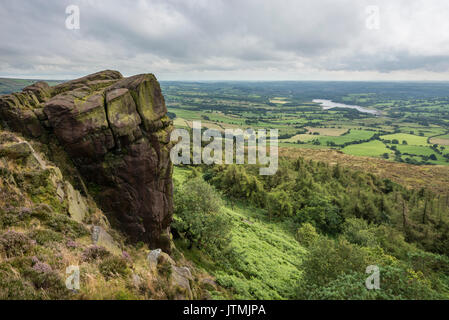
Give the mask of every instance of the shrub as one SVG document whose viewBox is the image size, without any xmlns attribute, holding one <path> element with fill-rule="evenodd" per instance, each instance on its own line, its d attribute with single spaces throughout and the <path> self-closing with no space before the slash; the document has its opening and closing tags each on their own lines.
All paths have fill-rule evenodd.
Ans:
<svg viewBox="0 0 449 320">
<path fill-rule="evenodd" d="M 68 298 L 69 292 L 66 288 L 63 279 L 46 263 L 42 262 L 36 257 L 14 257 L 0 265 L 0 298 L 11 299 L 64 299 Z M 13 274 L 12 270 L 15 270 Z"/>
<path fill-rule="evenodd" d="M 10 230 L 6 232 L 0 236 L 0 246 L 5 254 L 8 258 L 21 255 L 27 253 L 31 250 L 33 246 L 33 242 L 24 234 Z"/>
<path fill-rule="evenodd" d="M 345 240 L 333 240 L 322 237 L 315 242 L 310 248 L 307 256 L 303 263 L 304 272 L 303 277 L 304 281 L 309 285 L 325 286 L 329 282 L 335 279 L 340 275 L 351 271 L 364 272 L 366 267 L 373 263 L 368 263 L 367 258 L 368 254 L 362 250 L 357 246 L 353 245 Z"/>
<path fill-rule="evenodd" d="M 37 270 L 33 268 L 25 271 L 24 276 L 31 281 L 36 288 L 45 290 L 45 296 L 51 299 L 64 299 L 68 297 L 69 292 L 60 276 L 54 271 L 50 270 L 42 265 L 37 269 Z"/>
<path fill-rule="evenodd" d="M 38 261 L 33 266 L 33 270 L 38 271 L 36 272 L 47 273 L 52 272 L 52 270 L 51 266 L 46 263 Z"/>
<path fill-rule="evenodd" d="M 110 256 L 100 263 L 99 268 L 100 272 L 102 273 L 105 278 L 108 278 L 127 275 L 129 272 L 129 270 L 127 266 L 126 260 L 120 257 L 114 256 Z"/>
<path fill-rule="evenodd" d="M 361 219 L 354 218 L 350 218 L 345 221 L 342 228 L 344 237 L 352 243 L 364 246 L 373 246 L 377 244 L 377 243 L 373 228 L 370 228 L 368 224 L 365 220 Z"/>
<path fill-rule="evenodd" d="M 77 248 L 79 246 L 78 243 L 72 240 L 68 240 L 66 243 L 66 246 L 69 248 Z"/>
<path fill-rule="evenodd" d="M 88 233 L 87 229 L 81 224 L 71 219 L 65 215 L 53 213 L 45 219 L 44 224 L 48 227 L 59 233 L 61 233 L 69 237 L 76 238 L 89 234 Z"/>
<path fill-rule="evenodd" d="M 24 279 L 13 277 L 15 275 L 4 272 L 0 272 L 0 300 L 33 300 L 38 298 L 38 294 L 36 293 L 32 284 Z"/>
<path fill-rule="evenodd" d="M 328 199 L 319 197 L 312 197 L 312 199 L 307 203 L 305 207 L 300 210 L 297 214 L 297 219 L 299 223 L 309 222 L 317 229 L 322 232 L 327 234 L 334 235 L 340 232 L 342 221 L 343 223 L 343 217 L 340 215 L 339 208 L 330 202 Z"/>
<path fill-rule="evenodd" d="M 30 220 L 31 214 L 31 209 L 26 207 L 20 207 L 18 208 L 8 208 L 4 210 L 0 209 L 0 227 L 3 228 L 14 226 L 25 226 L 28 221 Z"/>
<path fill-rule="evenodd" d="M 104 247 L 95 245 L 92 245 L 84 250 L 82 254 L 82 260 L 85 261 L 91 261 L 100 259 L 100 260 L 110 256 L 110 253 Z"/>
<path fill-rule="evenodd" d="M 267 205 L 269 214 L 276 216 L 285 217 L 292 216 L 293 212 L 293 206 L 291 200 L 291 196 L 283 190 L 279 190 L 272 192 L 268 193 L 268 200 Z"/>
<path fill-rule="evenodd" d="M 307 247 L 314 243 L 319 237 L 319 234 L 317 233 L 315 228 L 309 223 L 303 223 L 300 228 L 298 228 L 296 235 L 296 237 L 300 244 L 301 244 Z"/>
</svg>

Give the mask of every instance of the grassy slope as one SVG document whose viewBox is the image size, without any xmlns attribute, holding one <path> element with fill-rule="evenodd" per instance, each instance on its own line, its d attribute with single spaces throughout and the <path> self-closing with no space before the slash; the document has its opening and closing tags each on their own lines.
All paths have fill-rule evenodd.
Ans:
<svg viewBox="0 0 449 320">
<path fill-rule="evenodd" d="M 223 212 L 233 223 L 231 244 L 239 254 L 238 262 L 228 267 L 220 269 L 204 256 L 197 249 L 187 250 L 185 244 L 179 241 L 175 244 L 182 250 L 186 258 L 215 276 L 219 284 L 229 289 L 234 299 L 285 299 L 291 297 L 296 287 L 296 283 L 300 276 L 299 265 L 305 251 L 298 243 L 287 224 L 268 220 L 264 211 L 239 203 L 225 202 Z M 175 167 L 174 174 L 175 180 L 184 181 L 188 173 L 187 169 Z"/>
</svg>

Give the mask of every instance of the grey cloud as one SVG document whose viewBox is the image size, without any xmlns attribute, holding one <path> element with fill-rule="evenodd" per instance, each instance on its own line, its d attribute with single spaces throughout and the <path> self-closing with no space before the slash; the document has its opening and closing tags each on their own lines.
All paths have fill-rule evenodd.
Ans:
<svg viewBox="0 0 449 320">
<path fill-rule="evenodd" d="M 449 71 L 446 54 L 438 52 L 413 52 L 413 43 L 401 38 L 409 26 L 395 22 L 388 14 L 398 12 L 398 16 L 402 18 L 400 7 L 412 2 L 415 9 L 422 2 L 400 0 L 396 6 L 391 7 L 386 0 L 377 1 L 387 14 L 383 16 L 385 28 L 375 32 L 366 29 L 365 24 L 366 15 L 365 8 L 372 1 L 329 0 L 309 1 L 287 0 L 280 1 L 260 0 L 214 0 L 178 1 L 174 0 L 122 1 L 67 1 L 50 0 L 46 1 L 3 1 L 0 5 L 0 37 L 2 44 L 0 51 L 0 76 L 28 75 L 58 78 L 76 76 L 106 68 L 118 69 L 125 74 L 140 72 L 153 72 L 166 78 L 173 74 L 189 77 L 193 72 L 202 73 L 212 72 L 220 77 L 220 72 L 241 73 L 243 77 L 248 70 L 255 70 L 268 79 L 272 69 L 282 72 L 319 72 L 323 74 L 334 71 L 383 72 L 421 69 L 433 72 Z M 65 7 L 72 3 L 80 6 L 81 14 L 81 29 L 74 31 L 65 29 Z M 442 10 L 448 9 L 442 1 L 436 1 L 429 5 Z"/>
</svg>

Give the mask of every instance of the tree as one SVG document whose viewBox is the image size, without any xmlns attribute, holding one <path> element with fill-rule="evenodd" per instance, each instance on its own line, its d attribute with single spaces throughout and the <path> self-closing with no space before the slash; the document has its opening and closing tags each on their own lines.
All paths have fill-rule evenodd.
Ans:
<svg viewBox="0 0 449 320">
<path fill-rule="evenodd" d="M 286 192 L 282 190 L 271 192 L 268 195 L 268 200 L 267 205 L 270 216 L 278 216 L 283 217 L 292 216 L 293 212 L 293 208 L 290 196 Z"/>
<path fill-rule="evenodd" d="M 175 190 L 174 205 L 175 213 L 174 222 L 172 226 L 176 231 L 189 241 L 190 248 L 194 245 L 205 250 L 213 255 L 219 250 L 225 248 L 229 242 L 230 232 L 230 223 L 220 212 L 222 204 L 220 198 L 216 192 L 210 185 L 200 178 L 190 180 L 180 187 Z"/>
<path fill-rule="evenodd" d="M 308 222 L 313 225 L 319 230 L 324 233 L 332 235 L 336 234 L 340 231 L 341 225 L 343 221 L 343 217 L 339 213 L 338 208 L 334 205 L 327 199 L 323 198 L 320 198 L 316 196 L 312 196 L 312 199 L 307 203 L 305 207 L 298 212 L 296 216 L 299 223 Z"/>
</svg>

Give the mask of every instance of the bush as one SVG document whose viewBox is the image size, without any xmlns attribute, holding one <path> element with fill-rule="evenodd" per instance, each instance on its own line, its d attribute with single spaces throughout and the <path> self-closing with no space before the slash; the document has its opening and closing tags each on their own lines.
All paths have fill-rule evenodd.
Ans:
<svg viewBox="0 0 449 320">
<path fill-rule="evenodd" d="M 24 272 L 24 276 L 31 281 L 36 289 L 41 289 L 46 291 L 43 295 L 51 299 L 64 299 L 68 297 L 69 292 L 65 285 L 65 284 L 61 277 L 54 271 L 52 271 L 47 268 L 40 268 L 36 270 L 34 269 L 29 269 Z"/>
<path fill-rule="evenodd" d="M 237 199 L 246 199 L 253 204 L 262 208 L 266 206 L 266 194 L 263 183 L 259 179 L 258 177 L 246 171 L 245 167 L 237 165 L 228 165 L 214 168 L 214 176 L 211 180 L 211 183 L 224 192 L 228 196 Z"/>
<path fill-rule="evenodd" d="M 376 238 L 373 229 L 369 227 L 368 223 L 365 220 L 356 218 L 350 218 L 345 221 L 342 228 L 342 232 L 346 239 L 352 243 L 357 244 L 363 246 L 373 246 L 377 244 Z"/>
<path fill-rule="evenodd" d="M 102 273 L 105 278 L 109 278 L 113 277 L 124 276 L 128 274 L 129 270 L 127 266 L 126 260 L 120 257 L 114 256 L 110 256 L 100 263 L 99 268 L 100 272 Z"/>
<path fill-rule="evenodd" d="M 312 197 L 312 198 L 306 205 L 306 206 L 297 213 L 297 219 L 299 223 L 309 222 L 311 224 L 317 229 L 322 232 L 331 235 L 335 235 L 340 232 L 341 226 L 343 222 L 343 219 L 339 212 L 339 209 L 328 200 L 329 199 L 324 198 Z"/>
<path fill-rule="evenodd" d="M 70 293 L 67 289 L 63 280 L 47 263 L 39 261 L 38 257 L 14 257 L 0 265 L 0 297 L 7 299 L 64 299 L 68 298 Z"/>
<path fill-rule="evenodd" d="M 268 195 L 268 200 L 267 205 L 269 214 L 280 217 L 287 217 L 293 215 L 293 206 L 291 200 L 291 196 L 282 190 L 271 192 Z"/>
<path fill-rule="evenodd" d="M 335 279 L 340 275 L 351 271 L 364 272 L 366 267 L 373 263 L 368 263 L 367 258 L 368 254 L 358 247 L 353 245 L 344 239 L 336 240 L 329 239 L 322 237 L 317 240 L 310 248 L 306 258 L 303 263 L 303 278 L 306 286 L 324 286 L 329 282 Z"/>
<path fill-rule="evenodd" d="M 301 244 L 307 247 L 314 243 L 319 237 L 318 233 L 317 233 L 315 228 L 309 223 L 303 223 L 300 228 L 299 227 L 296 234 L 296 238 L 299 242 Z"/>
<path fill-rule="evenodd" d="M 33 245 L 32 241 L 24 234 L 17 232 L 11 230 L 6 232 L 0 236 L 0 246 L 5 254 L 8 258 L 22 255 L 27 253 L 32 250 Z"/>
<path fill-rule="evenodd" d="M 91 261 L 100 259 L 100 260 L 110 256 L 110 253 L 103 247 L 95 245 L 92 245 L 84 250 L 82 254 L 82 260 L 85 261 Z"/>
<path fill-rule="evenodd" d="M 34 290 L 33 284 L 21 278 L 17 278 L 12 274 L 4 272 L 0 272 L 0 300 L 33 300 L 38 298 L 38 294 Z"/>
</svg>

